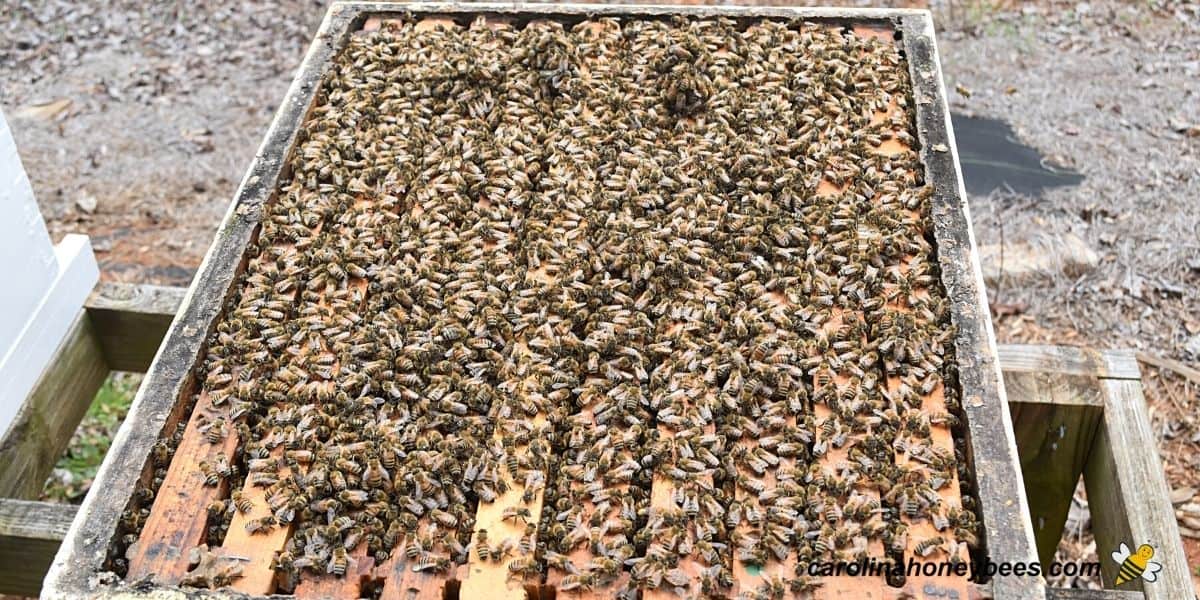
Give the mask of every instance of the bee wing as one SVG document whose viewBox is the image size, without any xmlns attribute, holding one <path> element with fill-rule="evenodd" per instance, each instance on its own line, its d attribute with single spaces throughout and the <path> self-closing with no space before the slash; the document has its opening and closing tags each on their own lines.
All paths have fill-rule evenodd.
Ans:
<svg viewBox="0 0 1200 600">
<path fill-rule="evenodd" d="M 1148 582 L 1154 582 L 1157 578 L 1157 573 L 1161 571 L 1163 567 L 1163 564 L 1153 561 L 1149 561 L 1141 576 Z"/>
<path fill-rule="evenodd" d="M 1118 563 L 1122 563 L 1130 556 L 1131 552 L 1129 548 L 1125 543 L 1121 543 L 1117 551 L 1112 552 L 1111 556 L 1114 561 Z"/>
</svg>

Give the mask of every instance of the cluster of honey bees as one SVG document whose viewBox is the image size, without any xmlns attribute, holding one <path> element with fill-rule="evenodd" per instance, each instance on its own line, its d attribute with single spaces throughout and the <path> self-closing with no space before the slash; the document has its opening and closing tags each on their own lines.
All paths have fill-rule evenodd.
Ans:
<svg viewBox="0 0 1200 600">
<path fill-rule="evenodd" d="M 511 577 L 552 581 L 560 590 L 666 588 L 688 595 L 728 595 L 738 565 L 787 565 L 751 594 L 771 596 L 820 584 L 805 576 L 812 561 L 965 555 L 976 539 L 973 512 L 944 494 L 962 482 L 961 450 L 935 442 L 933 432 L 957 426 L 951 324 L 929 231 L 930 188 L 915 148 L 907 66 L 894 43 L 812 23 L 699 19 L 447 24 L 399 19 L 353 37 L 326 76 L 233 297 L 210 340 L 201 376 L 214 410 L 204 429 L 214 446 L 228 435 L 239 436 L 236 457 L 214 456 L 199 465 L 209 485 L 227 481 L 235 492 L 211 510 L 209 544 L 219 541 L 233 513 L 255 507 L 242 488 L 262 489 L 271 514 L 245 525 L 251 531 L 293 528 L 275 563 L 278 571 L 344 574 L 355 557 L 407 560 L 415 572 L 444 573 L 472 557 L 506 564 Z M 502 537 L 475 523 L 476 506 L 511 500 L 503 516 L 523 534 Z M 931 521 L 940 535 L 910 541 L 908 525 Z"/>
</svg>

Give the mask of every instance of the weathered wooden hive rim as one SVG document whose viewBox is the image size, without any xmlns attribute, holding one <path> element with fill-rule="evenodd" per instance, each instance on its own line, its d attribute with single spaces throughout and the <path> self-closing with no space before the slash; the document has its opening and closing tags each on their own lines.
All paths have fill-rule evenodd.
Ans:
<svg viewBox="0 0 1200 600">
<path fill-rule="evenodd" d="M 144 469 L 151 448 L 168 424 L 186 415 L 193 388 L 198 358 L 245 262 L 244 254 L 262 218 L 262 208 L 275 192 L 300 125 L 312 104 L 326 67 L 366 18 L 407 15 L 469 17 L 476 14 L 501 15 L 517 19 L 554 18 L 568 21 L 607 16 L 653 17 L 664 16 L 815 19 L 836 24 L 875 24 L 894 28 L 908 62 L 915 103 L 921 159 L 935 191 L 931 215 L 942 278 L 958 333 L 955 343 L 966 424 L 966 441 L 980 501 L 980 513 L 988 555 L 994 560 L 1034 563 L 1037 557 L 1005 394 L 1001 384 L 997 350 L 988 315 L 984 287 L 953 137 L 929 11 L 894 9 L 616 5 L 529 5 L 521 3 L 431 3 L 336 3 L 330 8 L 249 170 L 237 192 L 133 404 L 127 421 L 138 427 L 122 427 L 45 579 L 44 598 L 114 597 L 132 593 L 140 597 L 183 598 L 198 596 L 243 597 L 231 591 L 141 589 L 136 582 L 110 582 L 101 570 L 118 521 Z M 993 591 L 996 598 L 1043 598 L 1041 578 L 994 578 Z"/>
</svg>

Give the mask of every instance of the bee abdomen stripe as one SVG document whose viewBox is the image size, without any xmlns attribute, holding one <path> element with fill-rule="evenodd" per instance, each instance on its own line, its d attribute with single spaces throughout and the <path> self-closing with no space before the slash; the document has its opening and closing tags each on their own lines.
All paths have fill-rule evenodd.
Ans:
<svg viewBox="0 0 1200 600">
<path fill-rule="evenodd" d="M 1119 580 L 1127 581 L 1136 579 L 1143 573 L 1145 569 L 1135 564 L 1128 560 L 1127 560 L 1121 564 L 1118 577 Z"/>
</svg>

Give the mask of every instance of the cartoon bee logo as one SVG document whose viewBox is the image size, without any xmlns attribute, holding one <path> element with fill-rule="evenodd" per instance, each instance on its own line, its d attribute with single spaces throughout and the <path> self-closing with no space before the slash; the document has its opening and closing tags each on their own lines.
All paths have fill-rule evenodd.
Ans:
<svg viewBox="0 0 1200 600">
<path fill-rule="evenodd" d="M 1121 566 L 1115 581 L 1115 585 L 1119 586 L 1125 583 L 1136 580 L 1139 576 L 1147 582 L 1154 582 L 1157 578 L 1157 574 L 1162 568 L 1162 564 L 1150 560 L 1155 554 L 1154 548 L 1148 544 L 1141 544 L 1135 553 L 1131 553 L 1129 548 L 1125 543 L 1121 543 L 1118 550 L 1111 553 L 1112 559 Z"/>
</svg>

